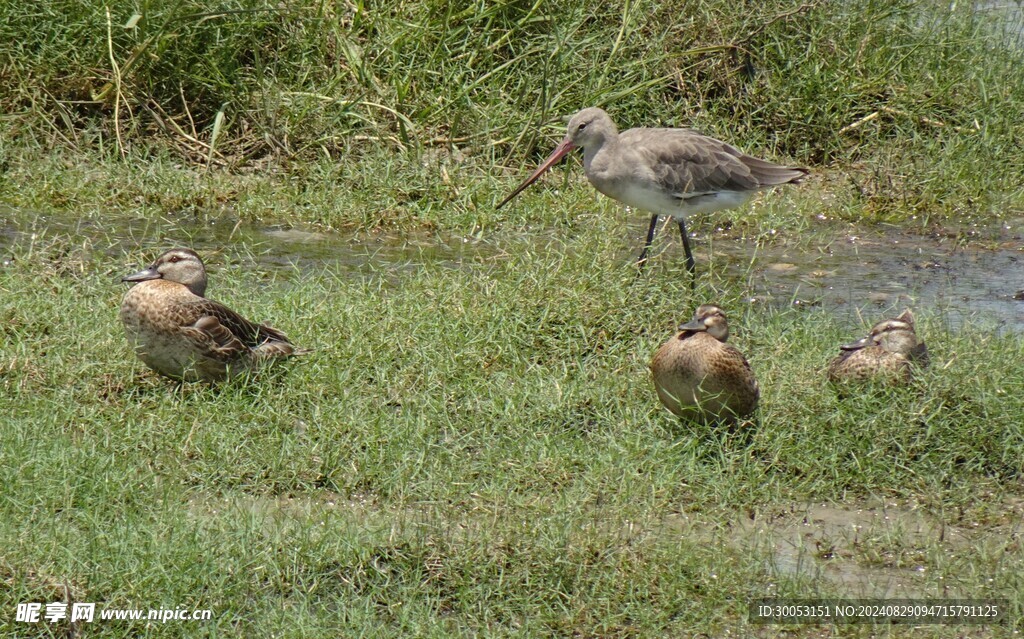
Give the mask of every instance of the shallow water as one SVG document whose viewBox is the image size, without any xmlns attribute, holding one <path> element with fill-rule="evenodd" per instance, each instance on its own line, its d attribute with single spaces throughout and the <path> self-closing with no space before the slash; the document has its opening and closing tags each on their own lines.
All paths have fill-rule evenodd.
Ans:
<svg viewBox="0 0 1024 639">
<path fill-rule="evenodd" d="M 714 252 L 727 256 L 727 269 L 746 278 L 757 299 L 802 304 L 820 304 L 838 314 L 866 314 L 865 323 L 873 323 L 884 311 L 912 307 L 943 315 L 950 328 L 959 328 L 972 321 L 1013 331 L 1024 331 L 1024 278 L 1022 272 L 1024 253 L 1024 225 L 1008 225 L 963 245 L 955 234 L 944 232 L 924 235 L 898 230 L 831 229 L 810 234 L 812 239 L 786 240 L 761 248 L 745 246 L 743 242 L 714 242 Z M 751 264 L 751 253 L 757 257 Z"/>
<path fill-rule="evenodd" d="M 982 524 L 965 519 L 955 524 L 945 524 L 919 507 L 880 500 L 841 505 L 821 503 L 798 503 L 756 514 L 720 514 L 705 520 L 706 515 L 673 513 L 654 523 L 597 519 L 589 525 L 618 529 L 624 540 L 652 535 L 660 537 L 681 537 L 691 542 L 732 549 L 757 557 L 776 586 L 792 580 L 822 589 L 822 597 L 833 592 L 845 598 L 952 598 L 977 596 L 977 575 L 957 575 L 954 562 L 979 562 L 1012 552 L 1024 530 L 1020 498 L 1005 498 L 999 520 Z M 313 521 L 322 526 L 331 515 L 375 527 L 409 526 L 454 531 L 473 527 L 472 519 L 449 520 L 450 513 L 436 510 L 433 504 L 412 504 L 397 508 L 383 508 L 371 498 L 326 493 L 273 496 L 195 494 L 189 501 L 189 514 L 198 518 L 219 517 L 228 512 L 255 519 L 270 529 L 288 520 Z"/>
<path fill-rule="evenodd" d="M 760 515 L 755 519 L 745 516 L 707 523 L 685 514 L 667 516 L 662 531 L 756 552 L 757 556 L 765 558 L 765 570 L 777 579 L 815 582 L 848 598 L 896 598 L 967 597 L 976 592 L 977 584 L 968 577 L 961 582 L 946 563 L 958 557 L 1000 556 L 1024 530 L 1018 501 L 1007 502 L 1005 520 L 993 526 L 983 526 L 967 521 L 957 525 L 946 525 L 918 508 L 880 501 L 843 506 L 828 504 L 796 504 L 786 510 Z"/>
<path fill-rule="evenodd" d="M 974 3 L 975 14 L 985 19 L 991 20 L 996 33 L 1003 36 L 1005 43 L 1018 49 L 1024 48 L 1024 3 L 1019 0 L 983 0 Z"/>
<path fill-rule="evenodd" d="M 804 233 L 757 238 L 738 237 L 727 231 L 693 236 L 698 278 L 713 277 L 745 285 L 751 304 L 817 304 L 844 317 L 864 314 L 863 325 L 883 315 L 910 306 L 944 318 L 951 329 L 973 322 L 1013 332 L 1024 331 L 1024 219 L 979 232 L 942 230 L 925 235 L 898 229 L 857 229 L 825 223 Z M 550 231 L 531 235 L 491 233 L 484 239 L 453 234 L 404 233 L 400 234 L 323 232 L 312 228 L 243 224 L 234 218 L 214 219 L 185 215 L 175 218 L 73 218 L 0 208 L 0 251 L 6 252 L 15 244 L 25 247 L 40 237 L 67 237 L 122 260 L 125 252 L 184 244 L 201 251 L 237 250 L 249 254 L 261 267 L 304 271 L 328 268 L 356 273 L 387 273 L 394 278 L 427 262 L 459 268 L 533 244 L 540 250 L 554 238 Z M 683 259 L 678 237 L 663 231 L 655 244 L 650 277 L 655 277 L 658 262 Z M 646 222 L 640 217 L 631 220 L 619 254 L 624 262 L 631 259 L 642 243 Z"/>
<path fill-rule="evenodd" d="M 202 253 L 217 252 L 234 249 L 249 254 L 258 265 L 268 268 L 315 270 L 328 266 L 336 269 L 357 271 L 376 268 L 409 266 L 428 261 L 458 265 L 465 258 L 500 251 L 493 243 L 467 240 L 459 237 L 421 234 L 337 233 L 295 226 L 242 223 L 235 217 L 213 218 L 189 215 L 167 218 L 112 216 L 108 218 L 74 217 L 14 210 L 0 205 L 0 250 L 31 243 L 35 237 L 67 237 L 84 242 L 119 259 L 127 252 L 151 251 L 154 258 L 160 250 L 174 246 L 188 246 Z"/>
</svg>

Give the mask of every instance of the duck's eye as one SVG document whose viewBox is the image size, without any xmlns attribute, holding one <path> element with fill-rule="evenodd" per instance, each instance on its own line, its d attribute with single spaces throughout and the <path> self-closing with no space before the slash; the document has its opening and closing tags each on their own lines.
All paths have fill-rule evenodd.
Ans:
<svg viewBox="0 0 1024 639">
<path fill-rule="evenodd" d="M 577 130 L 579 131 L 583 131 L 586 128 L 587 124 L 586 122 L 582 122 L 584 123 L 580 123 Z"/>
<path fill-rule="evenodd" d="M 181 258 L 178 256 L 172 256 L 168 259 L 171 263 L 175 263 L 179 262 Z"/>
</svg>

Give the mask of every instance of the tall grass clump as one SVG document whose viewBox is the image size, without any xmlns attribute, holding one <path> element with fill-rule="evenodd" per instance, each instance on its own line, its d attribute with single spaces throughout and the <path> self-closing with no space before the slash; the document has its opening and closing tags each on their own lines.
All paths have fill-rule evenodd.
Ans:
<svg viewBox="0 0 1024 639">
<path fill-rule="evenodd" d="M 882 219 L 912 215 L 999 214 L 1006 205 L 1019 206 L 1022 173 L 1012 151 L 1021 144 L 1024 95 L 1024 55 L 997 19 L 962 2 L 956 7 L 927 0 L 738 3 L 708 0 L 677 5 L 653 0 L 504 2 L 461 5 L 432 1 L 334 3 L 288 2 L 271 5 L 243 0 L 213 6 L 192 0 L 178 3 L 95 2 L 5 3 L 0 9 L 0 97 L 6 145 L 112 151 L 145 158 L 160 146 L 200 166 L 259 167 L 265 159 L 304 160 L 290 169 L 302 175 L 310 160 L 379 161 L 380 154 L 440 147 L 464 157 L 477 172 L 491 173 L 496 162 L 519 165 L 548 147 L 561 128 L 560 118 L 590 104 L 607 107 L 621 125 L 693 125 L 742 145 L 845 171 L 840 183 L 864 201 L 867 217 Z"/>
</svg>

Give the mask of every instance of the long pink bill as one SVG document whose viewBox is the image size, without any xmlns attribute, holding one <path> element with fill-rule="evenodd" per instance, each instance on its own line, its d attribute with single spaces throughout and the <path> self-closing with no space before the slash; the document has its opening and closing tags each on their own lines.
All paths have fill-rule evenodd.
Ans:
<svg viewBox="0 0 1024 639">
<path fill-rule="evenodd" d="M 496 209 L 499 209 L 514 198 L 534 182 L 546 171 L 576 147 L 570 139 L 566 137 L 533 174 L 522 183 L 509 195 L 496 205 Z"/>
</svg>

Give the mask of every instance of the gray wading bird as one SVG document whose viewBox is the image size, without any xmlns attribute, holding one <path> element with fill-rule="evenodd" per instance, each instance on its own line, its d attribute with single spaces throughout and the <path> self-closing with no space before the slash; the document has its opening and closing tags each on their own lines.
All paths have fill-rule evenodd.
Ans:
<svg viewBox="0 0 1024 639">
<path fill-rule="evenodd" d="M 496 206 L 500 208 L 519 194 L 570 151 L 578 147 L 583 148 L 585 174 L 592 185 L 600 192 L 626 205 L 653 213 L 638 265 L 643 268 L 661 216 L 670 216 L 677 221 L 683 241 L 687 268 L 693 275 L 695 264 L 685 226 L 686 216 L 737 207 L 745 203 L 758 191 L 785 184 L 796 184 L 809 173 L 808 169 L 782 166 L 744 154 L 733 146 L 690 129 L 672 128 L 634 128 L 620 133 L 608 114 L 600 108 L 592 107 L 578 112 L 569 120 L 567 136 L 533 174 Z"/>
</svg>

